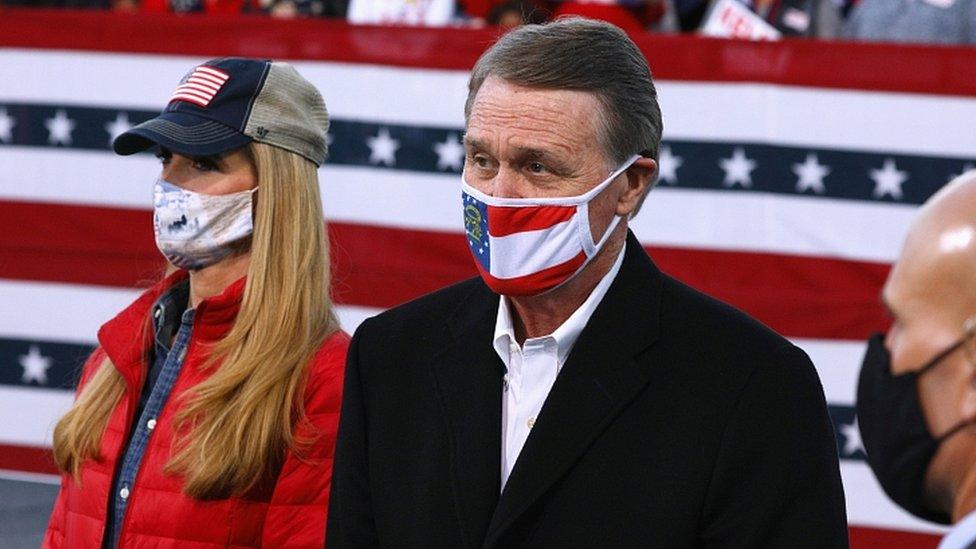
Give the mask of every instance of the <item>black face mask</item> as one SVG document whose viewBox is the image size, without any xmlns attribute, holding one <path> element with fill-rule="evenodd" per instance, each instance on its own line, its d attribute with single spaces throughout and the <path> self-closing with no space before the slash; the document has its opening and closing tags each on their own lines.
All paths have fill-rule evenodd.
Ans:
<svg viewBox="0 0 976 549">
<path fill-rule="evenodd" d="M 871 337 L 859 377 L 856 411 L 868 463 L 887 495 L 901 507 L 920 518 L 944 524 L 950 524 L 950 518 L 946 513 L 929 508 L 924 504 L 923 483 L 926 472 L 940 444 L 971 423 L 963 421 L 937 439 L 929 432 L 918 397 L 917 379 L 965 343 L 967 336 L 940 353 L 919 370 L 896 376 L 892 375 L 890 356 L 883 343 L 884 335 L 876 334 Z"/>
</svg>

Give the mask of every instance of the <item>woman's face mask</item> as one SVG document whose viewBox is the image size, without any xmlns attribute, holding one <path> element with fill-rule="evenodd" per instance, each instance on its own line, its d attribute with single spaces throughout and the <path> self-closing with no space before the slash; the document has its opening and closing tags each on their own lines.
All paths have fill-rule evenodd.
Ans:
<svg viewBox="0 0 976 549">
<path fill-rule="evenodd" d="M 171 264 L 181 269 L 196 270 L 211 266 L 231 254 L 237 247 L 241 240 L 251 235 L 253 230 L 252 201 L 256 188 L 246 191 L 221 195 L 206 195 L 186 190 L 160 178 L 154 185 L 154 230 L 157 247 Z"/>
</svg>

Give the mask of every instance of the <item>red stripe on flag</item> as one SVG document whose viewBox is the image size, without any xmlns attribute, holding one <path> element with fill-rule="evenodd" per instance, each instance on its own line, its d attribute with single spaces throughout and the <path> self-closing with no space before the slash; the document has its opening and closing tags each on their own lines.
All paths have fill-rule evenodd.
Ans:
<svg viewBox="0 0 976 549">
<path fill-rule="evenodd" d="M 530 295 L 551 289 L 563 281 L 580 267 L 586 260 L 585 252 L 580 252 L 577 256 L 567 261 L 542 270 L 532 274 L 508 279 L 497 278 L 484 271 L 479 262 L 475 264 L 485 280 L 490 280 L 498 293 L 517 296 L 522 295 Z"/>
<path fill-rule="evenodd" d="M 869 527 L 850 526 L 849 531 L 851 549 L 875 549 L 879 548 L 890 549 L 935 549 L 941 539 L 942 535 Z"/>
<path fill-rule="evenodd" d="M 499 37 L 499 29 L 410 28 L 350 25 L 342 21 L 313 19 L 282 20 L 245 16 L 184 17 L 168 14 L 140 13 L 138 17 L 108 12 L 4 8 L 0 24 L 0 47 L 39 48 L 170 54 L 184 56 L 236 55 L 442 69 L 470 70 L 483 51 Z M 969 96 L 976 95 L 976 58 L 969 47 L 828 42 L 814 40 L 752 41 L 646 34 L 632 36 L 649 61 L 655 79 L 720 82 L 752 82 L 817 87 Z"/>
<path fill-rule="evenodd" d="M 0 469 L 34 473 L 51 474 L 60 474 L 55 464 L 53 454 L 50 448 L 0 444 Z"/>
<path fill-rule="evenodd" d="M 223 80 L 219 80 L 214 77 L 201 73 L 193 73 L 187 80 L 187 82 L 194 82 L 202 84 L 213 87 L 214 89 L 218 89 L 222 86 L 224 82 Z"/>
<path fill-rule="evenodd" d="M 190 95 L 185 93 L 176 93 L 170 98 L 169 102 L 178 101 L 176 100 L 184 101 L 196 104 L 202 107 L 207 107 L 209 104 L 209 100 L 203 100 L 194 95 Z"/>
<path fill-rule="evenodd" d="M 774 254 L 651 247 L 647 248 L 662 269 L 690 285 L 746 311 L 785 335 L 795 337 L 857 340 L 887 326 L 888 321 L 878 296 L 889 268 L 887 264 Z M 151 212 L 141 210 L 0 201 L 0 278 L 120 286 L 141 286 L 157 278 L 164 265 L 154 245 Z M 389 307 L 477 274 L 464 234 L 401 229 L 331 222 L 334 291 L 337 303 L 384 308 Z"/>
<path fill-rule="evenodd" d="M 229 78 L 229 73 L 207 66 L 203 65 L 196 68 L 196 72 L 200 73 L 201 76 L 208 76 L 220 81 L 221 83 Z"/>
<path fill-rule="evenodd" d="M 502 237 L 522 232 L 548 229 L 555 225 L 569 220 L 576 214 L 576 206 L 554 206 L 520 207 L 488 206 L 488 231 L 491 236 Z"/>
</svg>

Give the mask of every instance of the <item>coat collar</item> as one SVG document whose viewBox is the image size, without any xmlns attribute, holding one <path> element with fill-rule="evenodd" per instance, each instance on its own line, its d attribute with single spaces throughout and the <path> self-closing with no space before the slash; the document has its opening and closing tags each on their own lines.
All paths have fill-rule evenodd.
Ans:
<svg viewBox="0 0 976 549">
<path fill-rule="evenodd" d="M 627 249 L 623 263 L 617 277 L 581 334 L 553 387 L 522 450 L 491 519 L 484 544 L 489 547 L 499 544 L 506 530 L 569 470 L 593 441 L 646 385 L 651 374 L 634 358 L 654 343 L 658 336 L 662 283 L 661 274 L 632 233 L 628 233 Z M 500 431 L 494 431 L 493 437 L 500 440 Z M 495 392 L 495 400 L 500 401 L 500 393 Z"/>
<path fill-rule="evenodd" d="M 453 337 L 442 351 L 432 359 L 431 369 L 451 440 L 450 475 L 454 493 L 455 511 L 460 520 L 465 547 L 479 547 L 484 538 L 500 492 L 501 442 L 501 399 L 504 368 L 492 345 L 493 333 L 499 298 L 479 280 L 471 284 L 470 292 L 448 319 L 446 329 Z"/>
<path fill-rule="evenodd" d="M 99 343 L 116 368 L 120 372 L 130 388 L 140 386 L 144 369 L 143 364 L 147 350 L 152 343 L 152 331 L 150 321 L 150 310 L 158 299 L 170 288 L 188 278 L 188 272 L 178 269 L 145 291 L 131 304 L 101 327 L 98 333 Z M 244 277 L 227 286 L 221 294 L 204 300 L 197 308 L 194 318 L 194 340 L 215 341 L 223 337 L 231 328 L 238 312 L 246 282 Z"/>
</svg>

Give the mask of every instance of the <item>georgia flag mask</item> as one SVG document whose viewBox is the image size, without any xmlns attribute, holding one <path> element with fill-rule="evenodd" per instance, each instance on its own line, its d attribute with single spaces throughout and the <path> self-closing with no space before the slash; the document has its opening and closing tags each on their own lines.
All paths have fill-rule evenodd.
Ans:
<svg viewBox="0 0 976 549">
<path fill-rule="evenodd" d="M 591 201 L 611 184 L 614 179 L 634 163 L 640 156 L 634 155 L 598 185 L 583 195 L 571 197 L 545 198 L 500 198 L 487 195 L 465 183 L 462 173 L 462 205 L 465 229 L 470 249 L 481 276 L 488 287 L 496 293 L 509 296 L 537 295 L 553 289 L 566 282 L 580 272 L 600 251 L 621 219 L 616 215 L 599 239 L 594 241 L 590 226 L 588 206 Z"/>
<path fill-rule="evenodd" d="M 186 190 L 160 178 L 154 185 L 154 230 L 157 247 L 171 264 L 181 269 L 196 270 L 215 264 L 232 253 L 241 239 L 253 233 L 252 208 L 253 193 L 258 189 L 222 195 L 207 195 Z"/>
</svg>

